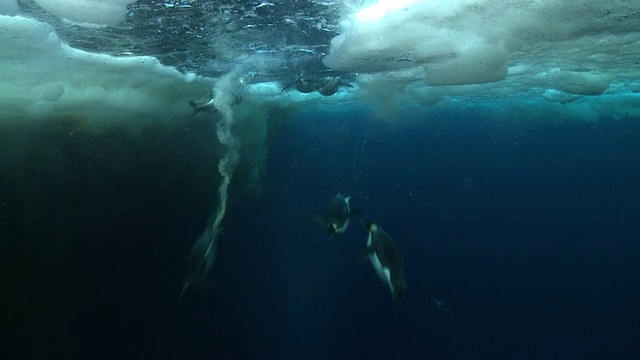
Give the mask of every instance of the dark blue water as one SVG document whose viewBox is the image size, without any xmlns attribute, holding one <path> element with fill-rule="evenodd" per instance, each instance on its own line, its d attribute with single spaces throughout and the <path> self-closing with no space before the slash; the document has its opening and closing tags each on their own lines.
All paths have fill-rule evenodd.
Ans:
<svg viewBox="0 0 640 360">
<path fill-rule="evenodd" d="M 209 289 L 178 300 L 186 257 L 216 200 L 215 160 L 206 156 L 216 150 L 208 141 L 214 130 L 210 124 L 197 122 L 194 134 L 157 127 L 136 137 L 115 131 L 104 135 L 83 135 L 74 142 L 50 129 L 16 128 L 13 134 L 25 134 L 18 147 L 18 136 L 5 136 L 0 160 L 7 171 L 0 178 L 2 208 L 2 275 L 7 281 L 2 332 L 12 346 L 5 348 L 13 358 L 89 358 L 348 359 L 639 359 L 640 353 L 640 119 L 602 120 L 597 124 L 498 120 L 479 114 L 433 118 L 421 115 L 403 124 L 389 125 L 359 114 L 299 118 L 272 129 L 266 173 L 259 198 L 233 195 Z M 364 209 L 365 217 L 377 222 L 395 239 L 404 258 L 408 292 L 403 303 L 392 303 L 391 294 L 368 263 L 358 263 L 366 241 L 366 229 L 355 220 L 346 233 L 329 239 L 323 228 L 307 220 L 309 214 L 322 214 L 337 191 L 352 196 L 352 207 Z"/>
</svg>

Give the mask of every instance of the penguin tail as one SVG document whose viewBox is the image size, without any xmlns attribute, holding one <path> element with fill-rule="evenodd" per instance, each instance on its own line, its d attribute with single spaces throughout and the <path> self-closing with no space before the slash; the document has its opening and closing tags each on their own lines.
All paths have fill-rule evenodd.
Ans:
<svg viewBox="0 0 640 360">
<path fill-rule="evenodd" d="M 403 279 L 401 289 L 396 289 L 394 293 L 393 294 L 392 300 L 397 303 L 401 303 L 404 300 L 408 287 L 405 281 Z"/>
</svg>

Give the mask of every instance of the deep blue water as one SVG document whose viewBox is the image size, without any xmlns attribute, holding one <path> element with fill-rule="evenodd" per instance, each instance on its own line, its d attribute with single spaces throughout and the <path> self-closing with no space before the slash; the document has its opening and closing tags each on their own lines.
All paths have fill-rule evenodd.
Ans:
<svg viewBox="0 0 640 360">
<path fill-rule="evenodd" d="M 0 199 L 2 242 L 0 271 L 6 279 L 2 333 L 9 345 L 5 350 L 12 358 L 358 359 L 640 359 L 640 119 L 602 120 L 597 124 L 497 120 L 481 114 L 426 117 L 392 125 L 355 113 L 303 117 L 280 125 L 270 138 L 266 170 L 260 197 L 232 197 L 209 290 L 178 299 L 186 256 L 217 198 L 215 159 L 206 156 L 216 149 L 209 140 L 214 128 L 201 120 L 192 134 L 154 127 L 135 138 L 118 131 L 71 140 L 49 128 L 4 129 L 0 163 L 8 170 L 0 179 L 4 191 Z M 307 220 L 308 214 L 322 214 L 337 191 L 352 196 L 352 207 L 364 209 L 364 216 L 380 224 L 395 239 L 404 258 L 408 294 L 398 305 L 369 265 L 357 262 L 366 242 L 366 229 L 354 220 L 347 232 L 329 240 L 323 228 Z"/>
</svg>

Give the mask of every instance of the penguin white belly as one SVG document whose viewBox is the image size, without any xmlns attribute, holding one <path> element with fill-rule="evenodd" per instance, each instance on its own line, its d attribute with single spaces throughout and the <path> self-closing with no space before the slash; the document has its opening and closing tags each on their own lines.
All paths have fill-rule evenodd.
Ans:
<svg viewBox="0 0 640 360">
<path fill-rule="evenodd" d="M 369 254 L 369 258 L 373 266 L 380 278 L 382 282 L 387 284 L 393 295 L 393 286 L 390 279 L 390 271 L 387 267 L 383 267 L 376 252 L 375 251 Z M 370 232 L 367 241 L 367 246 L 371 246 L 372 240 L 372 235 Z"/>
<path fill-rule="evenodd" d="M 369 255 L 370 260 L 373 266 L 380 278 L 382 282 L 388 285 L 393 294 L 393 286 L 390 279 L 390 271 L 387 267 L 383 267 L 376 253 L 375 252 Z"/>
<path fill-rule="evenodd" d="M 348 227 L 350 219 L 347 217 L 342 226 L 336 228 L 336 233 L 341 233 L 345 232 Z M 350 197 L 346 197 L 344 200 L 346 208 L 347 214 L 350 214 L 350 205 L 349 203 Z"/>
<path fill-rule="evenodd" d="M 349 224 L 349 219 L 347 219 L 341 227 L 337 227 L 335 231 L 337 233 L 341 233 L 345 232 Z"/>
</svg>

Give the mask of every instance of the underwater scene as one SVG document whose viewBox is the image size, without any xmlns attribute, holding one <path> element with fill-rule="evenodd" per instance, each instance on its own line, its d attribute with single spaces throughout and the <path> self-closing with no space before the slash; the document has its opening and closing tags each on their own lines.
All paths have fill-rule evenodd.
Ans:
<svg viewBox="0 0 640 360">
<path fill-rule="evenodd" d="M 613 0 L 421 0 L 0 0 L 0 359 L 640 359 L 640 2 Z"/>
</svg>

